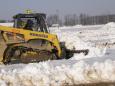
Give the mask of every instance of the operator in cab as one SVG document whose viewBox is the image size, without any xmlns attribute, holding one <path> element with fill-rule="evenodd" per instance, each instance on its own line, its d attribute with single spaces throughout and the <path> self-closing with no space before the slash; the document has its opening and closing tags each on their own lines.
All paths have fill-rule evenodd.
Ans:
<svg viewBox="0 0 115 86">
<path fill-rule="evenodd" d="M 34 24 L 32 20 L 28 19 L 26 24 L 24 28 L 25 29 L 34 31 L 33 30 L 32 27 L 33 29 L 33 24 Z"/>
</svg>

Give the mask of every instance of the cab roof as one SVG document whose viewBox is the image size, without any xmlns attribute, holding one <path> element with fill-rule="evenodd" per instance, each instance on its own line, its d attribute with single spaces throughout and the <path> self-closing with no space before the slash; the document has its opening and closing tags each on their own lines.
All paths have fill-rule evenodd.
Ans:
<svg viewBox="0 0 115 86">
<path fill-rule="evenodd" d="M 38 18 L 42 16 L 43 17 L 46 19 L 46 14 L 42 13 L 36 13 L 26 14 L 22 14 L 20 13 L 13 16 L 14 19 L 21 18 Z"/>
</svg>

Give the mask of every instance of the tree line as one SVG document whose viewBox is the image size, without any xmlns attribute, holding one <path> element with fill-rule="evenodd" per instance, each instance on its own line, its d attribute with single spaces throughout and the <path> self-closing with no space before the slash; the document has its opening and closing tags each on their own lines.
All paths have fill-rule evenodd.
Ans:
<svg viewBox="0 0 115 86">
<path fill-rule="evenodd" d="M 101 24 L 105 24 L 109 22 L 115 22 L 115 15 L 113 14 L 104 15 L 92 16 L 85 14 L 81 13 L 83 14 L 81 14 L 78 16 L 75 14 L 70 14 L 66 15 L 62 18 L 60 18 L 60 16 L 58 14 L 50 15 L 47 17 L 47 22 L 50 27 L 52 24 L 57 24 L 62 25 L 71 26 L 79 24 L 84 25 L 92 25 Z"/>
<path fill-rule="evenodd" d="M 62 25 L 69 26 L 73 26 L 78 24 L 85 25 L 92 25 L 101 24 L 105 24 L 109 22 L 115 22 L 115 14 L 107 14 L 105 15 L 91 16 L 84 13 L 79 14 L 81 15 L 72 14 L 68 14 L 64 16 L 62 17 L 64 18 L 60 18 L 59 14 L 57 13 L 58 14 L 54 14 L 47 16 L 47 20 L 46 18 L 48 25 L 48 26 L 52 26 L 52 24 L 59 24 L 61 27 Z M 13 20 L 0 20 L 0 23 L 13 22 Z"/>
</svg>

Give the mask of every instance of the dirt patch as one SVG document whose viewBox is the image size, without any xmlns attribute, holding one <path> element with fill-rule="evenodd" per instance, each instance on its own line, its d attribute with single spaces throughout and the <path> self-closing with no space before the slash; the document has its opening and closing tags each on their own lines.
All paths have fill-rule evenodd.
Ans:
<svg viewBox="0 0 115 86">
<path fill-rule="evenodd" d="M 102 82 L 98 83 L 93 83 L 83 84 L 73 85 L 69 85 L 67 84 L 61 86 L 115 86 L 115 82 Z"/>
</svg>

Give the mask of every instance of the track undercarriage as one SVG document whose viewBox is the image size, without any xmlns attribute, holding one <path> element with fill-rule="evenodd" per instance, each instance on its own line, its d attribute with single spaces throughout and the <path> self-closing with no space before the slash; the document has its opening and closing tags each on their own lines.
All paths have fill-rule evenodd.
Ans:
<svg viewBox="0 0 115 86">
<path fill-rule="evenodd" d="M 43 45 L 43 44 L 38 46 L 29 44 L 30 43 L 22 43 L 20 44 L 16 44 L 8 45 L 8 46 L 5 50 L 3 56 L 3 62 L 4 64 L 15 63 L 24 63 L 37 62 L 49 60 L 54 60 L 58 59 L 57 55 L 55 54 L 57 54 L 56 50 L 55 50 L 50 46 L 46 45 L 47 43 Z"/>
<path fill-rule="evenodd" d="M 4 64 L 8 64 L 23 63 L 27 63 L 38 62 L 50 60 L 57 60 L 61 58 L 62 59 L 67 59 L 71 58 L 74 54 L 75 53 L 84 53 L 84 55 L 87 55 L 89 51 L 88 49 L 84 50 L 70 50 L 63 47 L 62 48 L 62 53 L 61 57 L 58 57 L 57 52 L 57 51 L 58 50 L 54 49 L 49 48 L 51 49 L 49 50 L 45 48 L 43 50 L 43 45 L 41 50 L 39 46 L 39 49 L 31 48 L 32 47 L 23 46 L 25 45 L 24 43 L 22 47 L 22 43 L 21 45 L 17 45 L 13 44 L 15 45 L 11 45 L 6 48 L 3 55 L 3 62 Z"/>
</svg>

